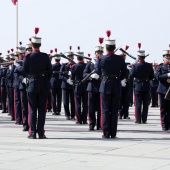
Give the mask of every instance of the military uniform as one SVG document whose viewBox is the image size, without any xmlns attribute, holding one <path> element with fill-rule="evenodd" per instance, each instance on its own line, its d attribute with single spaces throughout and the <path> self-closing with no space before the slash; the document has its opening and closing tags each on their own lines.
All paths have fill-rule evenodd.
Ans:
<svg viewBox="0 0 170 170">
<path fill-rule="evenodd" d="M 71 78 L 73 81 L 75 85 L 74 89 L 75 99 L 76 116 L 77 124 L 87 124 L 87 113 L 88 111 L 87 98 L 88 100 L 87 95 L 86 89 L 87 87 L 87 82 L 83 83 L 80 83 L 83 78 L 83 73 L 86 65 L 83 61 L 79 61 L 78 63 L 74 65 L 71 71 Z"/>
<path fill-rule="evenodd" d="M 134 123 L 141 123 L 142 120 L 142 123 L 146 123 L 147 121 L 148 112 L 150 92 L 150 86 L 149 82 L 154 76 L 154 72 L 152 67 L 151 64 L 148 63 L 144 61 L 144 59 L 140 59 L 139 62 L 134 65 L 133 65 L 132 69 L 130 73 L 130 78 L 135 78 L 134 90 L 135 96 L 135 116 L 136 122 Z M 145 58 L 145 53 L 144 51 L 140 51 L 139 50 L 138 55 L 140 55 L 144 58 Z M 143 106 L 143 111 L 142 108 L 142 104 Z"/>
<path fill-rule="evenodd" d="M 75 108 L 74 95 L 74 91 L 73 86 L 67 83 L 68 78 L 69 80 L 70 75 L 68 75 L 68 72 L 71 71 L 73 64 L 72 62 L 67 62 L 69 63 L 63 63 L 60 69 L 60 77 L 62 81 L 61 86 L 61 87 L 63 91 L 63 102 L 64 108 L 66 119 L 68 119 L 69 121 L 70 118 L 73 119 L 75 118 Z M 70 100 L 70 105 L 71 109 L 69 109 L 69 102 Z"/>
<path fill-rule="evenodd" d="M 62 81 L 59 76 L 59 70 L 60 72 L 61 64 L 58 62 L 56 62 L 56 63 L 52 65 L 52 70 L 53 72 L 52 77 L 50 83 L 51 81 L 52 95 L 52 102 L 54 115 L 60 115 L 61 110 L 61 106 L 62 92 L 61 85 Z M 57 102 L 56 100 L 57 98 Z"/>
<path fill-rule="evenodd" d="M 157 92 L 159 93 L 160 107 L 160 111 L 161 125 L 163 130 L 167 130 L 170 129 L 170 100 L 164 99 L 165 95 L 167 91 L 170 86 L 170 75 L 167 74 L 170 74 L 170 62 L 168 63 L 166 63 L 166 62 L 159 65 L 156 71 L 156 77 L 159 81 Z M 167 54 L 170 54 L 169 50 L 167 50 L 163 52 L 163 56 L 165 53 L 165 56 L 167 51 Z"/>
<path fill-rule="evenodd" d="M 102 78 L 99 91 L 101 94 L 101 108 L 102 120 L 103 138 L 115 138 L 116 136 L 117 130 L 118 112 L 120 99 L 121 85 L 121 81 L 119 77 L 119 76 L 121 72 L 122 78 L 122 79 L 127 78 L 127 71 L 125 61 L 119 56 L 114 54 L 113 52 L 115 48 L 115 40 L 108 40 L 107 39 L 106 44 L 107 55 L 102 56 L 100 60 L 96 63 L 96 73 Z M 109 46 L 110 47 L 111 47 L 110 51 L 108 51 Z"/>
<path fill-rule="evenodd" d="M 24 73 L 28 78 L 27 91 L 28 95 L 29 107 L 30 107 L 29 111 L 30 127 L 29 132 L 30 136 L 27 137 L 32 138 L 36 138 L 36 134 L 38 131 L 39 138 L 44 138 L 45 136 L 44 135 L 45 131 L 44 129 L 46 113 L 46 109 L 47 99 L 50 87 L 50 79 L 52 75 L 52 69 L 50 60 L 47 54 L 41 52 L 37 49 L 34 49 L 32 53 L 27 55 L 25 58 L 23 62 L 23 69 Z M 37 118 L 37 110 L 38 112 L 38 121 Z"/>
</svg>

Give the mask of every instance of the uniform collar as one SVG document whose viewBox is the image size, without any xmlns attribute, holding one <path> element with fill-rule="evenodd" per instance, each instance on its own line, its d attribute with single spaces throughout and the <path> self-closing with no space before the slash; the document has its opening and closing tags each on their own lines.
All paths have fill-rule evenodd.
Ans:
<svg viewBox="0 0 170 170">
<path fill-rule="evenodd" d="M 169 65 L 170 63 L 170 62 L 164 62 L 165 65 Z"/>
<path fill-rule="evenodd" d="M 107 55 L 113 55 L 115 53 L 113 52 L 107 52 Z"/>
<path fill-rule="evenodd" d="M 83 64 L 84 62 L 83 61 L 79 61 L 78 64 Z"/>
<path fill-rule="evenodd" d="M 144 63 L 146 61 L 144 60 L 139 60 L 139 63 Z"/>
<path fill-rule="evenodd" d="M 40 50 L 36 49 L 35 49 L 31 52 L 40 52 Z"/>
</svg>

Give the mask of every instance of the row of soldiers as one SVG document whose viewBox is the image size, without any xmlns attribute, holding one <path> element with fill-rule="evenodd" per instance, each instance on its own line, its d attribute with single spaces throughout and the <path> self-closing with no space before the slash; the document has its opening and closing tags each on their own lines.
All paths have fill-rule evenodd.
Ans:
<svg viewBox="0 0 170 170">
<path fill-rule="evenodd" d="M 160 64 L 154 74 L 154 70 L 151 64 L 145 62 L 145 51 L 139 50 L 137 53 L 139 61 L 130 68 L 129 64 L 125 63 L 126 54 L 118 55 L 115 54 L 116 45 L 115 40 L 106 40 L 106 48 L 107 54 L 103 56 L 104 48 L 100 45 L 95 47 L 94 63 L 90 61 L 84 62 L 85 57 L 83 51 L 76 54 L 78 63 L 74 62 L 74 54 L 71 50 L 65 55 L 59 53 L 49 57 L 46 53 L 41 53 L 39 49 L 41 45 L 41 38 L 36 37 L 32 37 L 31 44 L 26 45 L 26 48 L 22 47 L 18 47 L 18 52 L 15 54 L 10 54 L 10 58 L 6 58 L 6 60 L 10 59 L 10 62 L 3 62 L 0 72 L 1 82 L 1 99 L 3 112 L 6 112 L 8 106 L 8 111 L 11 116 L 11 120 L 15 120 L 17 124 L 23 124 L 23 131 L 29 131 L 28 139 L 36 139 L 36 133 L 38 133 L 40 139 L 46 138 L 44 129 L 45 119 L 45 114 L 47 110 L 47 100 L 48 102 L 48 109 L 51 110 L 50 105 L 50 99 L 52 99 L 52 103 L 53 115 L 60 115 L 61 109 L 61 101 L 62 97 L 65 114 L 67 120 L 76 120 L 76 124 L 87 124 L 87 115 L 89 119 L 89 130 L 94 130 L 95 126 L 99 129 L 103 129 L 103 138 L 116 138 L 118 115 L 119 113 L 119 119 L 129 119 L 129 107 L 132 103 L 133 90 L 134 90 L 135 118 L 137 124 L 143 123 L 147 123 L 148 109 L 150 98 L 150 91 L 156 96 L 152 101 L 153 108 L 158 106 L 156 89 L 160 96 L 161 120 L 162 129 L 167 131 L 170 127 L 170 116 L 169 101 L 164 98 L 169 87 L 170 67 L 170 50 L 163 51 L 163 57 L 164 63 Z M 61 57 L 65 56 L 70 62 L 60 64 Z M 156 85 L 152 88 L 153 79 L 159 81 L 158 90 Z M 56 62 L 51 65 L 50 57 Z M 6 96 L 8 97 L 8 104 L 6 107 Z M 37 110 L 38 112 L 38 124 L 37 121 Z"/>
</svg>

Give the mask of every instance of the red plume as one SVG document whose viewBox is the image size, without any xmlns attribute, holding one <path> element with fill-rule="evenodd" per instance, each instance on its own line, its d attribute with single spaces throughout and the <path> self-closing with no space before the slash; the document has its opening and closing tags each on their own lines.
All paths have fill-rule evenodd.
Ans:
<svg viewBox="0 0 170 170">
<path fill-rule="evenodd" d="M 50 50 L 51 55 L 53 52 L 53 50 Z"/>
<path fill-rule="evenodd" d="M 141 47 L 141 43 L 138 43 L 138 47 L 140 50 Z"/>
<path fill-rule="evenodd" d="M 54 50 L 57 54 L 57 48 L 56 48 Z"/>
<path fill-rule="evenodd" d="M 11 49 L 12 53 L 14 50 L 15 49 Z"/>
<path fill-rule="evenodd" d="M 80 50 L 80 46 L 76 47 L 79 49 L 77 50 Z"/>
<path fill-rule="evenodd" d="M 107 30 L 106 33 L 108 37 L 109 38 L 111 34 L 111 31 L 109 30 Z"/>
<path fill-rule="evenodd" d="M 31 42 L 31 38 L 29 38 L 30 43 Z"/>
<path fill-rule="evenodd" d="M 99 43 L 102 44 L 104 39 L 104 38 L 99 37 Z"/>
<path fill-rule="evenodd" d="M 7 53 L 10 53 L 10 50 L 8 50 Z"/>
<path fill-rule="evenodd" d="M 128 50 L 129 48 L 130 47 L 126 45 L 125 50 Z"/>
<path fill-rule="evenodd" d="M 20 40 L 19 44 L 22 45 L 22 42 Z"/>
<path fill-rule="evenodd" d="M 12 2 L 15 6 L 18 0 L 12 0 Z"/>
<path fill-rule="evenodd" d="M 1 56 L 3 54 L 1 53 L 0 53 Z"/>
<path fill-rule="evenodd" d="M 91 54 L 88 54 L 88 56 L 89 58 Z"/>
<path fill-rule="evenodd" d="M 36 35 L 39 31 L 39 28 L 37 27 L 36 26 L 34 31 Z"/>
<path fill-rule="evenodd" d="M 72 50 L 72 46 L 70 46 L 70 52 Z"/>
</svg>

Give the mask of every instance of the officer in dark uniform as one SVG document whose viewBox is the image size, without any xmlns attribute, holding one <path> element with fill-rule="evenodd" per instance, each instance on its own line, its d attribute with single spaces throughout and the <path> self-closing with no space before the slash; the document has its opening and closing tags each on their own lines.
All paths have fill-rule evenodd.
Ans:
<svg viewBox="0 0 170 170">
<path fill-rule="evenodd" d="M 88 100 L 87 95 L 86 89 L 87 87 L 87 82 L 83 83 L 80 83 L 83 78 L 83 73 L 86 66 L 85 62 L 84 64 L 84 59 L 83 57 L 84 53 L 82 52 L 78 52 L 79 55 L 81 55 L 77 57 L 78 63 L 74 65 L 73 66 L 71 72 L 71 78 L 73 81 L 75 86 L 74 87 L 75 100 L 76 116 L 76 124 L 87 124 L 87 113 L 88 111 L 87 98 Z"/>
<path fill-rule="evenodd" d="M 14 77 L 13 75 L 15 67 L 13 64 L 10 64 L 8 69 L 7 72 L 7 77 L 6 75 L 7 80 L 7 84 L 8 98 L 8 111 L 11 116 L 11 121 L 16 120 L 15 112 L 14 107 L 14 94 L 13 83 Z M 15 60 L 15 56 L 14 53 L 11 53 L 10 56 L 10 61 L 14 61 Z"/>
<path fill-rule="evenodd" d="M 98 74 L 102 79 L 99 90 L 101 94 L 101 104 L 102 104 L 101 108 L 102 120 L 103 138 L 115 138 L 116 136 L 117 131 L 118 113 L 120 98 L 121 87 L 121 83 L 125 85 L 125 83 L 124 79 L 127 78 L 127 71 L 125 61 L 119 56 L 115 54 L 114 55 L 115 45 L 115 40 L 106 40 L 106 47 L 107 55 L 102 56 L 98 61 L 96 64 L 96 78 Z M 119 77 L 119 76 L 121 72 L 121 75 L 122 81 Z"/>
<path fill-rule="evenodd" d="M 0 81 L 1 85 L 0 83 L 1 87 L 0 89 L 1 91 L 1 101 L 2 109 L 2 113 L 7 113 L 7 108 L 6 103 L 7 99 L 6 101 L 7 97 L 7 93 L 6 84 L 6 76 L 8 67 L 4 65 L 1 66 L 0 74 L 0 78 L 1 80 Z"/>
<path fill-rule="evenodd" d="M 73 82 L 70 81 L 71 71 L 73 64 L 73 62 L 66 62 L 68 63 L 63 63 L 60 69 L 60 77 L 62 80 L 61 89 L 62 87 L 63 93 L 63 102 L 64 108 L 66 119 L 67 120 L 75 120 L 75 108 L 74 95 Z M 73 52 L 72 53 L 71 51 L 67 53 L 67 57 L 68 57 L 72 60 L 74 59 Z M 70 102 L 71 109 L 69 109 L 69 104 Z"/>
<path fill-rule="evenodd" d="M 28 100 L 30 108 L 29 111 L 29 118 L 30 122 L 29 129 L 29 134 L 28 138 L 31 139 L 36 139 L 36 133 L 38 133 L 39 137 L 39 139 L 46 139 L 44 127 L 45 124 L 46 110 L 47 99 L 50 87 L 50 79 L 52 75 L 52 68 L 50 60 L 47 54 L 45 53 L 40 52 L 39 47 L 40 49 L 41 43 L 41 38 L 36 37 L 32 37 L 31 39 L 33 51 L 32 53 L 27 55 L 24 59 L 23 64 L 23 71 L 26 76 L 28 77 L 23 80 L 27 85 Z M 38 32 L 36 27 L 35 32 L 36 33 Z M 37 110 L 38 112 L 38 118 L 37 115 Z"/>
<path fill-rule="evenodd" d="M 100 92 L 99 94 L 100 81 L 99 76 L 97 79 L 93 78 L 94 74 L 92 74 L 88 81 L 87 90 L 86 90 L 88 93 L 88 108 L 89 126 L 89 130 L 94 130 L 94 128 L 96 125 L 97 124 L 97 130 L 99 130 L 101 126 L 101 120 L 100 122 L 101 117 L 100 100 Z M 94 70 L 94 63 L 93 63 L 89 61 L 86 65 L 83 75 L 85 77 L 89 74 Z M 95 54 L 94 61 L 98 60 L 102 55 L 103 53 L 103 49 L 105 49 L 101 46 L 97 46 L 96 48 L 95 46 Z M 97 123 L 96 121 L 96 111 L 97 113 Z"/>
<path fill-rule="evenodd" d="M 152 101 L 151 107 L 158 107 L 158 95 L 157 91 L 158 85 L 158 81 L 155 76 L 154 74 L 154 78 L 151 80 L 150 81 L 150 85 L 151 99 L 151 103 Z M 153 69 L 155 74 L 156 70 L 156 69 L 158 65 L 157 66 L 154 62 L 153 64 Z"/>
<path fill-rule="evenodd" d="M 121 84 L 121 95 L 119 109 L 119 119 L 122 119 L 123 116 L 123 119 L 130 119 L 129 114 L 129 98 L 130 84 L 128 79 L 126 79 L 125 82 L 126 83 L 122 86 Z M 124 59 L 126 59 L 126 54 L 124 53 L 121 54 L 122 59 L 126 60 Z M 126 63 L 127 71 L 129 76 L 129 74 L 128 63 Z"/>
<path fill-rule="evenodd" d="M 14 91 L 14 104 L 16 119 L 16 123 L 14 123 L 19 125 L 22 124 L 22 115 L 21 102 L 20 89 L 19 91 L 20 82 L 19 75 L 20 75 L 17 68 L 21 66 L 21 63 L 17 62 L 18 58 L 19 60 L 19 55 L 21 55 L 25 53 L 25 47 L 19 47 L 20 54 L 17 54 L 16 58 L 15 56 L 14 65 L 15 67 L 13 75 L 14 75 L 13 85 Z"/>
<path fill-rule="evenodd" d="M 31 44 L 27 44 L 25 48 L 24 50 L 24 48 L 20 48 L 18 49 L 19 53 L 19 60 L 21 61 L 21 65 L 17 67 L 16 66 L 15 72 L 19 73 L 18 74 L 19 82 L 19 88 L 21 99 L 22 116 L 23 130 L 23 131 L 27 131 L 29 130 L 28 119 L 28 102 L 26 88 L 26 84 L 22 82 L 24 80 L 25 76 L 22 71 L 23 70 L 22 67 L 22 62 L 25 56 L 25 55 L 30 54 L 32 50 L 32 46 Z"/>
<path fill-rule="evenodd" d="M 163 59 L 164 63 L 160 64 L 158 67 L 156 71 L 156 77 L 159 81 L 157 92 L 159 93 L 160 107 L 160 112 L 161 122 L 162 130 L 169 130 L 170 128 L 170 100 L 168 100 L 164 98 L 167 91 L 170 86 L 170 50 L 164 50 L 163 53 Z"/>
<path fill-rule="evenodd" d="M 60 60 L 61 58 L 59 56 L 55 56 L 54 54 L 55 63 L 52 66 L 52 70 L 53 72 L 52 77 L 50 83 L 51 81 L 52 95 L 52 101 L 53 113 L 54 111 L 53 115 L 60 115 L 61 110 L 61 106 L 62 92 L 61 85 L 62 81 L 59 76 L 60 71 L 59 73 L 61 67 Z M 56 100 L 57 98 L 57 102 Z"/>
<path fill-rule="evenodd" d="M 138 63 L 134 64 L 130 73 L 130 78 L 135 78 L 135 87 L 134 91 L 135 95 L 135 115 L 136 123 L 140 124 L 141 122 L 141 120 L 143 124 L 147 123 L 148 109 L 149 105 L 150 89 L 149 81 L 154 78 L 154 72 L 151 64 L 146 62 L 145 61 L 145 51 L 140 50 L 140 51 L 137 52 L 138 58 Z M 143 105 L 143 109 L 142 111 L 142 107 Z"/>
</svg>

